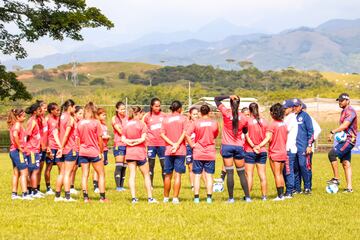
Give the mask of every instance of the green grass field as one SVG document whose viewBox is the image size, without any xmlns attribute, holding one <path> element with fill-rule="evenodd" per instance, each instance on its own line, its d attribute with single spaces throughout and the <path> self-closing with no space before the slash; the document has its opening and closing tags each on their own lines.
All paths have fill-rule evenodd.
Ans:
<svg viewBox="0 0 360 240">
<path fill-rule="evenodd" d="M 181 204 L 177 205 L 160 203 L 156 205 L 147 204 L 143 182 L 140 172 L 137 179 L 137 190 L 140 201 L 137 205 L 131 205 L 129 190 L 119 193 L 114 191 L 113 170 L 113 164 L 106 166 L 107 196 L 112 201 L 108 204 L 99 204 L 97 194 L 90 192 L 91 204 L 84 204 L 81 197 L 77 203 L 54 203 L 53 197 L 27 202 L 18 200 L 14 201 L 10 200 L 12 168 L 7 154 L 0 154 L 0 179 L 2 183 L 0 187 L 0 220 L 1 228 L 0 235 L 1 239 L 100 239 L 183 239 L 187 238 L 198 239 L 344 239 L 357 239 L 360 222 L 359 202 L 360 162 L 360 155 L 353 155 L 354 194 L 339 193 L 331 196 L 325 192 L 325 181 L 331 177 L 330 167 L 326 154 L 316 154 L 313 163 L 313 192 L 311 196 L 298 195 L 294 198 L 283 202 L 261 201 L 258 179 L 254 179 L 256 184 L 252 193 L 254 201 L 250 204 L 239 200 L 243 195 L 236 177 L 235 190 L 236 203 L 231 205 L 224 204 L 227 198 L 226 190 L 222 193 L 214 193 L 214 202 L 210 205 L 203 201 L 197 206 L 192 201 L 192 193 L 189 186 L 188 174 L 184 175 L 182 190 L 180 194 Z M 156 185 L 154 191 L 154 195 L 158 200 L 162 201 L 162 184 L 160 184 L 159 165 L 157 161 Z M 268 174 L 269 198 L 275 197 L 275 189 L 273 177 L 268 166 Z M 82 171 L 78 171 L 76 189 L 80 189 L 79 180 Z M 343 170 L 341 170 L 341 190 L 344 186 Z M 218 157 L 217 168 L 217 176 L 221 166 L 221 161 Z M 201 190 L 201 198 L 205 196 L 205 189 Z M 53 171 L 53 181 L 57 171 Z"/>
</svg>

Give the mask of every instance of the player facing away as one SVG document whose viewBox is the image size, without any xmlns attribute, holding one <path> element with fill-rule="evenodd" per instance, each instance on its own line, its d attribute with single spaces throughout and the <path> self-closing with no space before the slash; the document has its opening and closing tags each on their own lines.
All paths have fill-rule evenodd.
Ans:
<svg viewBox="0 0 360 240">
<path fill-rule="evenodd" d="M 342 93 L 337 99 L 339 106 L 342 110 L 340 117 L 340 125 L 338 128 L 331 130 L 327 140 L 331 141 L 333 136 L 333 135 L 339 132 L 344 131 L 347 137 L 345 141 L 337 143 L 331 151 L 329 152 L 328 157 L 332 167 L 334 177 L 327 182 L 329 183 L 340 184 L 337 159 L 338 158 L 342 164 L 345 174 L 347 186 L 344 191 L 345 193 L 349 193 L 353 192 L 352 185 L 352 180 L 351 157 L 351 151 L 355 145 L 357 136 L 358 129 L 357 120 L 357 116 L 356 112 L 352 106 L 350 106 L 350 96 L 346 93 Z"/>
<path fill-rule="evenodd" d="M 18 199 L 29 200 L 33 200 L 33 198 L 29 195 L 27 191 L 28 171 L 28 167 L 24 157 L 25 149 L 25 131 L 22 125 L 26 118 L 25 111 L 22 109 L 12 109 L 8 115 L 7 122 L 10 135 L 10 152 L 9 154 L 12 161 L 13 166 L 12 187 L 12 200 Z M 20 198 L 17 194 L 19 178 L 20 178 L 20 184 L 22 192 L 22 196 Z"/>
<path fill-rule="evenodd" d="M 174 174 L 173 197 L 172 201 L 175 205 L 179 203 L 179 196 L 181 185 L 181 175 L 185 173 L 186 169 L 185 166 L 185 162 L 186 148 L 184 139 L 186 131 L 186 122 L 187 120 L 185 116 L 181 115 L 182 111 L 182 105 L 180 101 L 174 100 L 171 105 L 170 109 L 172 113 L 168 115 L 163 122 L 161 132 L 161 137 L 165 140 L 166 144 L 165 158 L 164 169 L 165 176 L 164 183 L 164 198 L 163 202 L 168 202 L 171 185 L 172 178 Z"/>
<path fill-rule="evenodd" d="M 120 101 L 115 104 L 116 109 L 116 113 L 112 120 L 112 124 L 114 135 L 114 143 L 113 152 L 115 159 L 115 166 L 114 177 L 116 185 L 116 191 L 125 191 L 124 184 L 125 176 L 126 172 L 127 164 L 125 160 L 126 148 L 126 144 L 122 142 L 121 138 L 122 134 L 122 129 L 126 124 L 128 120 L 126 113 L 126 105 Z"/>
<path fill-rule="evenodd" d="M 253 176 L 255 165 L 258 173 L 260 180 L 262 196 L 262 200 L 267 200 L 267 190 L 266 169 L 267 151 L 265 147 L 262 147 L 258 152 L 253 149 L 262 142 L 265 138 L 268 125 L 265 119 L 260 116 L 259 111 L 259 107 L 257 103 L 252 103 L 249 105 L 250 115 L 247 121 L 248 128 L 248 132 L 246 133 L 245 152 L 245 169 L 249 188 L 249 192 L 251 192 L 253 184 Z"/>
<path fill-rule="evenodd" d="M 41 100 L 37 100 L 41 108 L 41 114 L 39 118 L 38 119 L 38 123 L 40 130 L 41 143 L 40 156 L 40 168 L 38 174 L 38 181 L 37 190 L 41 193 L 40 191 L 41 177 L 42 172 L 46 158 L 47 142 L 47 134 L 48 136 L 47 129 L 47 118 L 46 116 L 47 106 L 46 102 L 45 102 Z"/>
<path fill-rule="evenodd" d="M 284 183 L 283 170 L 285 163 L 288 159 L 286 148 L 287 137 L 288 131 L 287 127 L 283 120 L 284 118 L 284 109 L 281 104 L 277 103 L 270 107 L 270 114 L 273 119 L 273 121 L 269 126 L 267 130 L 266 137 L 260 144 L 254 147 L 254 151 L 259 151 L 263 147 L 269 142 L 269 154 L 270 164 L 275 180 L 277 191 L 277 196 L 273 201 L 280 201 L 284 200 Z"/>
<path fill-rule="evenodd" d="M 148 203 L 158 203 L 152 196 L 152 191 L 151 180 L 149 170 L 149 165 L 146 159 L 146 145 L 145 143 L 146 139 L 147 127 L 141 120 L 143 117 L 143 112 L 141 108 L 137 106 L 131 108 L 129 115 L 129 120 L 126 124 L 123 129 L 122 140 L 126 145 L 126 160 L 128 164 L 129 170 L 129 186 L 132 198 L 132 203 L 136 204 L 139 200 L 136 197 L 136 182 L 135 184 L 136 176 L 136 167 L 140 167 L 139 168 L 144 178 L 145 186 L 147 192 L 148 198 Z"/>
<path fill-rule="evenodd" d="M 248 202 L 251 202 L 249 191 L 248 184 L 245 173 L 245 164 L 244 159 L 245 153 L 243 147 L 244 142 L 241 136 L 242 136 L 243 131 L 247 126 L 247 118 L 243 113 L 239 112 L 240 98 L 235 95 L 230 96 L 221 96 L 215 97 L 215 102 L 218 108 L 221 113 L 223 118 L 222 139 L 221 152 L 223 160 L 227 175 L 227 187 L 229 196 L 228 203 L 234 203 L 234 198 L 233 194 L 234 188 L 234 163 L 245 195 L 244 199 Z M 227 109 L 221 101 L 230 97 L 230 103 L 231 109 Z"/>
<path fill-rule="evenodd" d="M 199 196 L 200 184 L 200 179 L 204 170 L 206 175 L 205 179 L 205 183 L 207 192 L 207 203 L 212 203 L 213 179 L 213 175 L 215 171 L 216 150 L 215 145 L 215 140 L 218 135 L 218 126 L 217 122 L 209 117 L 210 107 L 207 105 L 202 105 L 200 108 L 201 118 L 192 122 L 187 130 L 186 138 L 193 151 L 193 163 L 192 170 L 194 174 L 194 202 L 199 204 L 200 200 Z M 195 133 L 195 139 L 193 140 L 190 136 Z"/>
<path fill-rule="evenodd" d="M 192 191 L 194 191 L 194 172 L 192 171 L 193 167 L 193 150 L 189 143 L 189 141 L 187 141 L 186 148 L 186 165 L 188 166 L 190 182 Z M 193 107 L 189 109 L 189 118 L 187 124 L 189 126 L 199 118 L 199 112 L 197 108 L 195 107 Z M 191 136 L 190 134 L 190 138 L 193 142 L 195 139 L 195 132 L 192 132 Z"/>
<path fill-rule="evenodd" d="M 103 147 L 102 130 L 100 121 L 96 118 L 97 110 L 95 106 L 92 102 L 90 102 L 84 106 L 84 118 L 79 122 L 76 135 L 78 136 L 80 144 L 79 155 L 79 163 L 81 164 L 82 172 L 82 187 L 84 200 L 85 204 L 89 202 L 88 187 L 88 181 L 90 170 L 90 163 L 96 172 L 97 172 L 99 180 L 100 202 L 104 203 L 109 201 L 108 200 L 105 195 L 105 180 L 104 165 L 101 160 L 103 157 Z"/>
<path fill-rule="evenodd" d="M 145 114 L 142 121 L 146 124 L 147 128 L 147 137 L 146 141 L 147 149 L 147 154 L 149 165 L 151 181 L 151 186 L 153 187 L 154 172 L 155 164 L 155 160 L 156 156 L 158 156 L 161 168 L 162 176 L 162 181 L 164 181 L 164 169 L 165 147 L 165 143 L 164 139 L 160 137 L 161 131 L 162 123 L 166 116 L 166 114 L 161 111 L 161 101 L 157 98 L 152 98 L 150 104 L 150 112 Z"/>
</svg>

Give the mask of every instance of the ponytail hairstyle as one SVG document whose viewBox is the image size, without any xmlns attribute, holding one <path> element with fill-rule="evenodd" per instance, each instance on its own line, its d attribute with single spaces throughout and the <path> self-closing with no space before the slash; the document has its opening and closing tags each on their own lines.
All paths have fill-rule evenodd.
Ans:
<svg viewBox="0 0 360 240">
<path fill-rule="evenodd" d="M 200 107 L 200 111 L 201 115 L 204 115 L 202 116 L 207 115 L 208 115 L 210 111 L 210 107 L 207 105 L 205 104 Z"/>
<path fill-rule="evenodd" d="M 259 125 L 262 126 L 262 124 L 260 120 L 259 108 L 258 104 L 253 102 L 253 104 L 252 102 L 249 106 L 249 110 L 252 115 L 256 120 Z"/>
<path fill-rule="evenodd" d="M 7 121 L 8 126 L 9 130 L 17 121 L 17 118 L 25 112 L 23 109 L 11 109 L 8 114 Z"/>
<path fill-rule="evenodd" d="M 270 109 L 270 113 L 273 119 L 278 121 L 282 121 L 284 117 L 285 111 L 283 107 L 280 103 L 275 103 L 277 104 L 272 105 Z"/>
<path fill-rule="evenodd" d="M 82 111 L 83 107 L 78 105 L 76 106 L 75 107 L 75 113 L 78 113 L 81 109 Z"/>
<path fill-rule="evenodd" d="M 116 108 L 116 110 L 120 107 L 122 106 L 126 106 L 125 105 L 122 101 L 118 101 L 115 106 Z M 116 118 L 118 118 L 120 122 L 120 124 L 122 124 L 122 120 L 121 119 L 118 115 L 118 112 L 116 111 L 116 116 L 115 114 Z"/>
<path fill-rule="evenodd" d="M 84 108 L 84 119 L 97 119 L 97 109 L 94 103 L 92 102 L 90 102 L 86 104 Z"/>
<path fill-rule="evenodd" d="M 238 133 L 238 125 L 239 123 L 238 114 L 240 103 L 240 99 L 239 96 L 237 100 L 234 100 L 230 99 L 230 103 L 232 112 L 232 128 L 234 136 L 237 137 Z"/>
<path fill-rule="evenodd" d="M 152 109 L 156 102 L 159 102 L 161 105 L 161 102 L 159 98 L 155 97 L 156 98 L 152 98 L 150 104 L 150 115 L 152 115 L 153 111 L 153 109 Z M 161 108 L 160 111 L 161 113 Z"/>
<path fill-rule="evenodd" d="M 59 120 L 58 125 L 60 128 L 60 123 L 61 117 L 63 112 L 67 111 L 70 106 L 71 106 L 71 107 L 75 105 L 75 102 L 71 99 L 66 100 L 61 106 L 60 113 L 59 117 L 60 116 Z"/>
<path fill-rule="evenodd" d="M 129 115 L 128 117 L 130 121 L 132 119 L 140 113 L 141 113 L 144 111 L 140 108 L 142 107 L 136 106 L 134 106 L 130 108 Z"/>
<path fill-rule="evenodd" d="M 52 111 L 57 107 L 58 107 L 57 103 L 51 102 L 53 103 L 49 103 L 47 107 L 47 110 L 50 115 Z"/>
<path fill-rule="evenodd" d="M 175 112 L 182 108 L 182 103 L 180 101 L 176 100 L 172 102 L 170 108 L 171 111 L 174 112 Z"/>
<path fill-rule="evenodd" d="M 37 102 L 36 102 L 29 107 L 25 109 L 25 113 L 31 115 L 35 113 L 33 112 L 35 112 L 40 108 L 40 104 Z"/>
</svg>

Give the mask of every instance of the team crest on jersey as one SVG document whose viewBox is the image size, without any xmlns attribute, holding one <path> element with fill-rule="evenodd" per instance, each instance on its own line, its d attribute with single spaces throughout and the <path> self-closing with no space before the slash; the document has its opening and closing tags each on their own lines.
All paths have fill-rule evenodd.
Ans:
<svg viewBox="0 0 360 240">
<path fill-rule="evenodd" d="M 64 120 L 65 119 L 65 115 L 61 115 L 61 120 Z"/>
<path fill-rule="evenodd" d="M 298 121 L 301 122 L 303 121 L 303 118 L 301 117 L 299 117 Z"/>
</svg>

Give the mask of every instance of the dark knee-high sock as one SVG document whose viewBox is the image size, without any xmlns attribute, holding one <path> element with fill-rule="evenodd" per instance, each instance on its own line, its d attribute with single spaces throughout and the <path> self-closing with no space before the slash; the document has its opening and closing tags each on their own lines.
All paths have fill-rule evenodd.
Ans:
<svg viewBox="0 0 360 240">
<path fill-rule="evenodd" d="M 226 175 L 226 171 L 222 170 L 221 173 L 220 177 L 224 182 Z"/>
<path fill-rule="evenodd" d="M 278 197 L 281 198 L 283 197 L 284 189 L 284 187 L 277 187 L 277 189 Z"/>
<path fill-rule="evenodd" d="M 155 164 L 155 160 L 154 158 L 150 158 L 148 159 L 149 163 L 149 169 L 151 181 L 151 185 L 153 186 L 154 170 Z"/>
<path fill-rule="evenodd" d="M 230 169 L 226 169 L 227 177 L 227 187 L 230 200 L 231 199 L 233 198 L 234 184 L 234 169 L 232 168 Z"/>
<path fill-rule="evenodd" d="M 116 163 L 114 174 L 114 177 L 117 189 L 118 188 L 122 186 L 120 186 L 121 180 L 121 174 L 123 166 L 123 163 Z"/>
<path fill-rule="evenodd" d="M 121 187 L 125 186 L 124 185 L 125 178 L 127 165 L 128 164 L 124 163 L 122 168 L 121 171 L 120 186 Z"/>
<path fill-rule="evenodd" d="M 250 197 L 249 191 L 248 184 L 245 173 L 245 169 L 244 167 L 242 168 L 237 168 L 237 172 L 240 179 L 240 182 L 244 192 L 245 196 L 246 197 Z"/>
<path fill-rule="evenodd" d="M 165 159 L 160 159 L 160 163 L 162 171 L 162 176 L 163 182 L 165 177 L 164 168 L 164 163 Z"/>
</svg>

